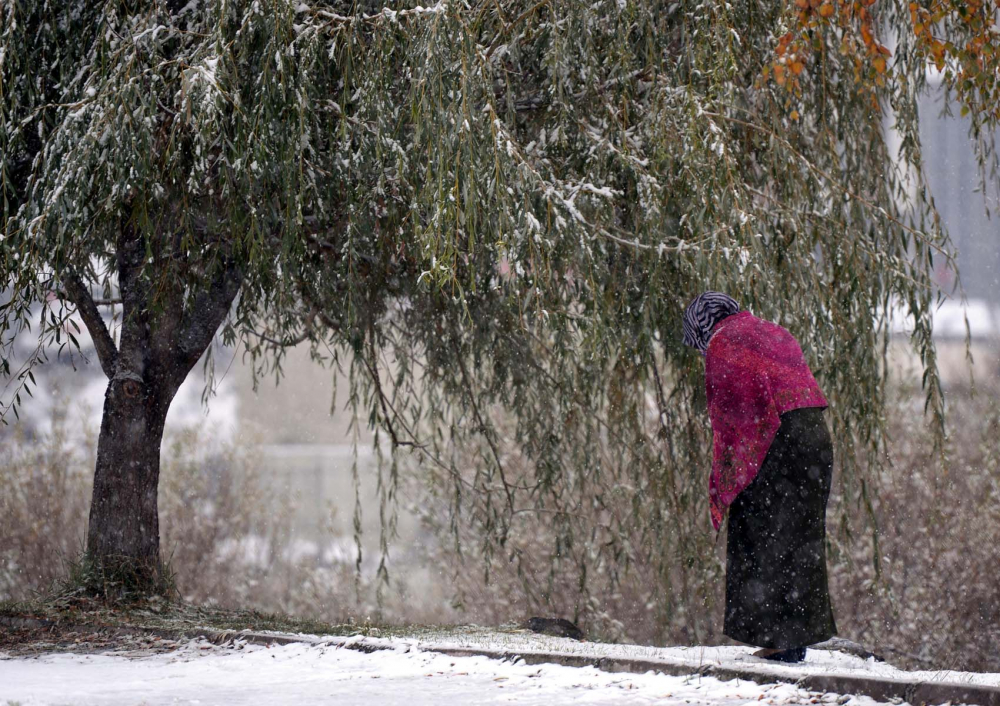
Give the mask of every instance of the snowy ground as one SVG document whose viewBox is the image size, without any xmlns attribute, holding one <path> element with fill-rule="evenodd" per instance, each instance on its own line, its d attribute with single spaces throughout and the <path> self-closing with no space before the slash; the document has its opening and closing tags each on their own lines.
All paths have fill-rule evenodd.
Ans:
<svg viewBox="0 0 1000 706">
<path fill-rule="evenodd" d="M 866 659 L 836 651 L 809 650 L 805 662 L 793 665 L 770 662 L 751 656 L 757 648 L 737 646 L 723 646 L 659 647 L 578 641 L 524 632 L 503 632 L 493 629 L 469 627 L 461 629 L 443 629 L 439 632 L 428 630 L 413 638 L 413 644 L 427 648 L 479 648 L 524 654 L 543 652 L 552 652 L 596 658 L 634 659 L 690 666 L 693 672 L 705 666 L 750 669 L 780 677 L 812 675 L 830 675 L 875 678 L 909 682 L 935 682 L 1000 687 L 1000 674 L 933 670 L 908 671 L 897 668 L 889 663 Z"/>
<path fill-rule="evenodd" d="M 722 682 L 708 677 L 675 677 L 652 673 L 640 674 L 605 673 L 596 669 L 504 662 L 483 657 L 449 657 L 403 645 L 394 650 L 367 653 L 335 646 L 297 644 L 275 647 L 252 646 L 220 647 L 195 640 L 175 652 L 138 656 L 122 654 L 53 654 L 32 658 L 0 659 L 0 706 L 87 705 L 244 704 L 368 704 L 408 706 L 511 703 L 545 706 L 565 704 L 745 704 L 749 703 L 776 704 L 822 703 L 874 706 L 872 698 L 813 693 L 788 684 L 760 685 L 745 681 Z"/>
</svg>

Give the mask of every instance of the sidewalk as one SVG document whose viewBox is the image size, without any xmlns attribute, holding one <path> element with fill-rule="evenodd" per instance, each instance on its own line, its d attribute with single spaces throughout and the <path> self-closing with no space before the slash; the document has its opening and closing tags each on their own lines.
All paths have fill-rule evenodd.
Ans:
<svg viewBox="0 0 1000 706">
<path fill-rule="evenodd" d="M 461 678 L 478 670 L 486 684 L 517 677 L 533 698 L 548 693 L 539 703 L 575 703 L 563 690 L 538 692 L 534 678 L 544 672 L 567 688 L 601 690 L 638 687 L 681 693 L 694 686 L 703 691 L 687 693 L 697 703 L 731 703 L 728 699 L 751 701 L 760 697 L 779 704 L 835 700 L 859 703 L 886 702 L 917 704 L 974 704 L 1000 706 L 1000 674 L 945 671 L 908 671 L 840 651 L 809 650 L 804 664 L 789 665 L 754 658 L 750 647 L 652 647 L 575 641 L 512 629 L 479 627 L 388 629 L 365 628 L 366 635 L 340 636 L 264 631 L 227 631 L 188 623 L 186 627 L 75 626 L 108 639 L 94 642 L 114 646 L 94 654 L 73 654 L 50 651 L 39 659 L 0 655 L 0 704 L 39 693 L 42 703 L 91 703 L 88 698 L 48 701 L 42 694 L 53 671 L 82 685 L 78 694 L 94 696 L 93 703 L 173 703 L 169 685 L 205 682 L 210 688 L 203 703 L 213 703 L 214 684 L 204 670 L 227 669 L 259 660 L 231 659 L 232 654 L 298 655 L 304 660 L 302 678 L 323 682 L 325 674 L 348 680 L 363 672 L 378 680 L 380 664 L 388 677 L 399 667 L 401 704 L 417 706 L 403 698 L 407 689 L 424 689 L 423 681 L 403 684 L 419 675 L 422 663 L 433 661 L 458 692 L 472 698 L 477 688 Z M 159 696 L 129 701 L 127 692 L 116 692 L 121 699 L 108 701 L 102 684 L 114 674 L 128 674 L 134 661 L 138 670 L 158 672 L 167 680 Z M 273 703 L 286 702 L 277 686 L 298 673 L 294 659 L 272 675 L 241 672 L 227 688 L 233 694 L 266 677 L 260 696 L 273 693 Z M 127 651 L 128 637 L 169 640 L 174 652 Z M 15 628 L 46 621 L 8 618 L 0 622 L 0 628 Z M 10 696 L 3 687 L 20 682 L 19 698 Z M 500 701 L 509 701 L 512 689 L 506 688 L 495 693 Z M 206 668 L 175 666 L 194 659 Z M 468 703 L 493 703 L 476 698 Z M 191 643 L 178 653 L 178 646 Z"/>
</svg>

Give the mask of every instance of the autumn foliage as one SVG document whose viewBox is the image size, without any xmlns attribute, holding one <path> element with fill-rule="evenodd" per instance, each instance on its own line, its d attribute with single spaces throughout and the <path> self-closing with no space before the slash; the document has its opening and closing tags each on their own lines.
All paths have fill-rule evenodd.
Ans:
<svg viewBox="0 0 1000 706">
<path fill-rule="evenodd" d="M 876 0 L 793 0 L 788 10 L 790 28 L 778 37 L 771 62 L 762 70 L 762 75 L 790 92 L 789 108 L 795 104 L 794 97 L 801 94 L 801 79 L 807 68 L 819 80 L 825 72 L 824 53 L 834 49 L 853 65 L 853 77 L 859 91 L 871 93 L 873 88 L 884 87 L 887 81 L 907 82 L 906 72 L 893 66 L 893 51 L 885 42 L 896 42 L 898 51 L 910 51 L 938 73 L 948 88 L 953 91 L 964 115 L 974 112 L 981 117 L 1000 118 L 1000 94 L 997 83 L 1000 72 L 1000 28 L 997 24 L 997 13 L 1000 3 L 975 0 L 934 0 L 930 2 L 909 2 L 905 7 L 912 36 L 893 36 L 888 27 L 899 33 L 904 23 L 883 21 L 883 15 L 901 10 L 901 4 Z M 798 111 L 794 109 L 792 118 L 798 119 Z M 873 106 L 877 108 L 880 102 L 873 99 Z"/>
</svg>

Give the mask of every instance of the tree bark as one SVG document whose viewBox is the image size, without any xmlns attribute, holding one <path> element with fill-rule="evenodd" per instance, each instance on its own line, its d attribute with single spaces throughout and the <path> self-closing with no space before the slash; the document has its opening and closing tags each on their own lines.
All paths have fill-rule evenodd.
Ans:
<svg viewBox="0 0 1000 706">
<path fill-rule="evenodd" d="M 158 400 L 159 395 L 142 382 L 116 376 L 108 384 L 99 439 L 87 543 L 87 582 L 102 595 L 127 592 L 160 592 L 162 585 L 157 498 L 162 434 L 169 403 Z"/>
</svg>

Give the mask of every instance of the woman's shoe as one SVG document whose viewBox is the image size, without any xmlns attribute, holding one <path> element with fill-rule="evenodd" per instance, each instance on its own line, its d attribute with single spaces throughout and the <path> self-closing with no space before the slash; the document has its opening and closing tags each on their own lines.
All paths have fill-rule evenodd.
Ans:
<svg viewBox="0 0 1000 706">
<path fill-rule="evenodd" d="M 763 649 L 754 653 L 755 656 L 774 661 L 789 663 L 797 663 L 803 661 L 805 657 L 806 651 L 806 647 L 800 647 L 779 650 L 773 649 Z"/>
</svg>

